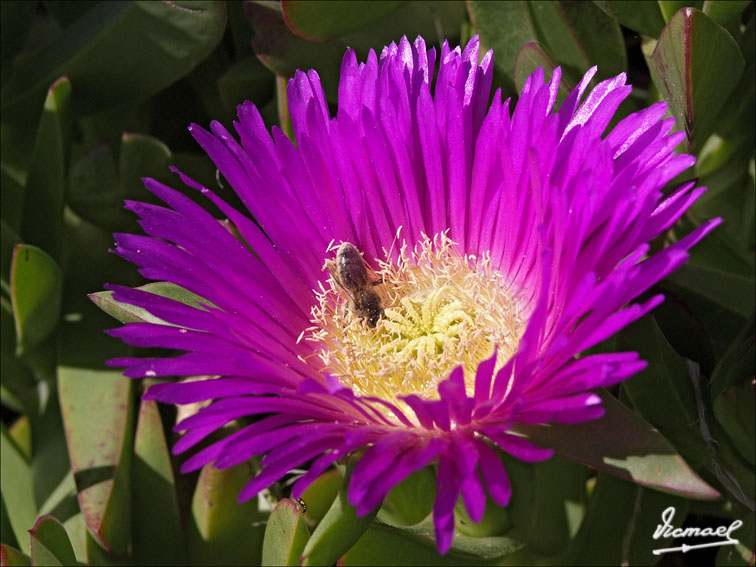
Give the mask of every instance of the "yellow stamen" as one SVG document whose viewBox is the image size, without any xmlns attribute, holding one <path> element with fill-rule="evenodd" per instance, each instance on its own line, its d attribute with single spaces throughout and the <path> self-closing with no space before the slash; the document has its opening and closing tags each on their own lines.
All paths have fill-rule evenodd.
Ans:
<svg viewBox="0 0 756 567">
<path fill-rule="evenodd" d="M 516 305 L 500 274 L 491 268 L 489 254 L 480 258 L 460 255 L 445 232 L 431 239 L 426 236 L 410 251 L 404 242 L 395 263 L 379 260 L 375 278 L 379 283 L 371 288 L 381 296 L 383 316 L 374 327 L 348 309 L 344 291 L 332 280 L 317 293 L 318 302 L 312 311 L 313 326 L 306 331 L 305 340 L 316 342 L 322 371 L 332 374 L 360 395 L 379 397 L 395 403 L 398 396 L 413 393 L 427 399 L 438 398 L 437 387 L 458 364 L 463 366 L 467 392 L 472 395 L 477 366 L 498 348 L 496 369 L 500 368 L 514 353 L 525 326 L 518 316 Z"/>
</svg>

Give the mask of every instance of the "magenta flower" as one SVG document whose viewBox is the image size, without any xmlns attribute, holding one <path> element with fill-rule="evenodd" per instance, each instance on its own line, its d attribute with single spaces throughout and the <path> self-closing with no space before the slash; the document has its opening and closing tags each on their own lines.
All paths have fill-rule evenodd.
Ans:
<svg viewBox="0 0 756 567">
<path fill-rule="evenodd" d="M 553 450 L 536 446 L 509 432 L 514 423 L 581 422 L 602 416 L 601 398 L 590 390 L 615 384 L 645 368 L 634 351 L 577 357 L 661 303 L 662 296 L 628 303 L 687 260 L 687 250 L 715 226 L 715 220 L 652 256 L 647 243 L 670 227 L 704 191 L 692 182 L 663 194 L 665 184 L 694 163 L 694 157 L 673 152 L 685 134 L 672 133 L 664 102 L 629 116 L 604 135 L 613 113 L 630 92 L 623 75 L 601 82 L 583 99 L 595 67 L 555 111 L 560 72 L 557 68 L 547 84 L 540 68 L 527 81 L 513 112 L 498 90 L 489 104 L 493 54 L 480 58 L 477 37 L 463 49 L 442 46 L 435 80 L 436 51 L 419 38 L 412 44 L 404 38 L 361 64 L 349 50 L 342 64 L 337 115 L 331 117 L 316 71 L 298 72 L 287 88 L 296 146 L 277 128 L 268 133 L 257 109 L 249 102 L 238 107 L 237 138 L 214 121 L 209 132 L 194 124 L 190 130 L 249 210 L 240 212 L 177 170 L 185 185 L 197 189 L 229 219 L 233 232 L 183 194 L 148 178 L 146 185 L 167 207 L 128 201 L 148 236 L 116 234 L 117 254 L 139 266 L 143 277 L 175 283 L 207 300 L 198 308 L 142 291 L 111 285 L 116 300 L 142 307 L 168 324 L 131 323 L 110 333 L 133 345 L 187 351 L 175 358 L 123 358 L 109 361 L 131 377 L 204 376 L 203 380 L 153 385 L 144 397 L 172 404 L 213 402 L 176 426 L 185 433 L 173 450 L 182 453 L 234 419 L 262 416 L 184 462 L 183 472 L 211 463 L 222 469 L 261 455 L 263 469 L 239 494 L 246 501 L 302 463 L 312 463 L 292 488 L 295 497 L 331 465 L 354 450 L 366 449 L 351 478 L 348 498 L 362 516 L 378 506 L 394 485 L 425 465 L 438 464 L 434 519 L 439 552 L 450 549 L 454 526 L 453 510 L 460 494 L 473 522 L 482 518 L 487 491 L 497 504 L 507 506 L 512 491 L 497 449 L 529 462 L 548 459 Z"/>
</svg>

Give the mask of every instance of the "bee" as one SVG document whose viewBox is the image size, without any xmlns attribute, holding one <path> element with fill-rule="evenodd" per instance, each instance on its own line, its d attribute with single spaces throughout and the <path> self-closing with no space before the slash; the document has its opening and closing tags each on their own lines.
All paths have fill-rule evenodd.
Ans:
<svg viewBox="0 0 756 567">
<path fill-rule="evenodd" d="M 352 243 L 344 242 L 338 247 L 335 260 L 326 260 L 326 265 L 332 278 L 346 293 L 349 299 L 346 309 L 359 317 L 366 320 L 369 327 L 375 327 L 380 319 L 384 314 L 379 294 L 372 288 L 381 283 L 380 280 L 371 280 L 367 265 L 358 249 Z"/>
</svg>

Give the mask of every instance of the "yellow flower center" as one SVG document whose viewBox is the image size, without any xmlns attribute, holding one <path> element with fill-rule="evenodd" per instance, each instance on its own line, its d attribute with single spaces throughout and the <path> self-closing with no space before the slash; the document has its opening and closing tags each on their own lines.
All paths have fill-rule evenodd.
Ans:
<svg viewBox="0 0 756 567">
<path fill-rule="evenodd" d="M 463 366 L 467 392 L 472 395 L 477 366 L 498 348 L 496 369 L 500 368 L 515 352 L 524 327 L 518 315 L 515 301 L 503 283 L 501 275 L 490 267 L 490 257 L 461 256 L 445 232 L 431 239 L 426 236 L 410 251 L 404 242 L 395 262 L 377 261 L 378 271 L 367 269 L 369 282 L 360 294 L 340 277 L 338 258 L 326 261 L 332 276 L 317 294 L 318 302 L 312 311 L 312 326 L 300 337 L 316 343 L 321 370 L 335 376 L 359 395 L 379 397 L 396 403 L 398 396 L 414 393 L 426 399 L 438 398 L 437 387 L 458 364 Z M 375 300 L 371 310 L 360 309 L 361 297 L 376 297 L 380 297 L 381 316 L 369 317 L 375 310 Z"/>
</svg>

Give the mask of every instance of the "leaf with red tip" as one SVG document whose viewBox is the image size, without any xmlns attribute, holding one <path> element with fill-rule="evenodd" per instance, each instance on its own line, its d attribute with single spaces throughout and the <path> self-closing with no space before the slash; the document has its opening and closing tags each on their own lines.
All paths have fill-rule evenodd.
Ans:
<svg viewBox="0 0 756 567">
<path fill-rule="evenodd" d="M 718 116 L 729 96 L 737 84 L 745 66 L 744 60 L 737 43 L 730 34 L 701 11 L 691 8 L 683 8 L 674 14 L 665 27 L 652 54 L 647 60 L 653 81 L 668 103 L 677 121 L 678 127 L 686 132 L 690 150 L 699 150 L 717 121 Z"/>
<path fill-rule="evenodd" d="M 61 409 L 71 465 L 76 483 L 80 507 L 90 533 L 102 547 L 117 554 L 125 554 L 129 542 L 131 519 L 130 469 L 131 468 L 133 415 L 132 402 L 132 382 L 117 371 L 98 371 L 69 367 L 59 367 L 58 384 Z"/>
<path fill-rule="evenodd" d="M 26 567 L 31 565 L 31 558 L 19 550 L 11 546 L 2 544 L 4 545 L 0 545 L 0 564 L 4 567 Z"/>
<path fill-rule="evenodd" d="M 69 538 L 63 525 L 53 516 L 41 516 L 30 531 L 31 537 L 31 563 L 36 566 L 77 565 L 76 558 Z"/>
</svg>

